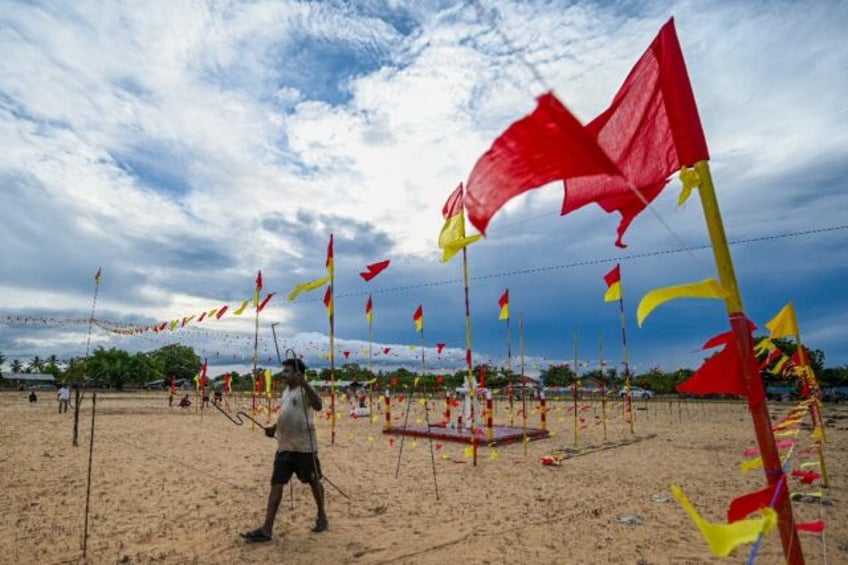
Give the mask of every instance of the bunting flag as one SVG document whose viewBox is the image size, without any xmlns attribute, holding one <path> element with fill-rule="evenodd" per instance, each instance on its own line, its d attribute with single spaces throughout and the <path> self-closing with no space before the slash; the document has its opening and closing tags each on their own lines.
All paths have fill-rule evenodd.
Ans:
<svg viewBox="0 0 848 565">
<path fill-rule="evenodd" d="M 507 289 L 500 298 L 498 302 L 500 309 L 498 320 L 509 320 L 509 290 Z"/>
<path fill-rule="evenodd" d="M 258 312 L 261 312 L 267 305 L 271 300 L 276 293 L 277 292 L 271 292 L 265 297 L 259 305 L 257 309 Z"/>
<path fill-rule="evenodd" d="M 786 478 L 782 477 L 780 481 L 757 491 L 743 495 L 732 500 L 729 505 L 727 512 L 727 522 L 731 523 L 745 518 L 751 514 L 758 511 L 762 508 L 769 507 L 777 487 Z"/>
<path fill-rule="evenodd" d="M 465 220 L 463 200 L 463 186 L 461 182 L 449 196 L 443 207 L 442 212 L 445 222 L 440 233 L 438 245 L 443 251 L 441 262 L 447 262 L 461 250 L 467 246 L 481 239 L 482 235 L 478 234 L 466 237 L 465 228 Z"/>
<path fill-rule="evenodd" d="M 771 331 L 769 338 L 774 339 L 784 337 L 793 337 L 798 335 L 799 332 L 793 303 L 789 302 L 783 307 L 773 319 L 766 323 L 766 327 Z"/>
<path fill-rule="evenodd" d="M 436 344 L 437 348 L 437 354 L 440 356 L 446 344 L 441 342 Z"/>
<path fill-rule="evenodd" d="M 529 190 L 537 188 L 553 181 L 600 174 L 615 175 L 620 174 L 619 170 L 599 146 L 594 138 L 554 95 L 549 92 L 537 98 L 537 107 L 532 113 L 509 126 L 506 130 L 478 160 L 472 170 L 466 185 L 465 206 L 468 211 L 469 221 L 483 234 L 495 213 L 511 199 Z"/>
<path fill-rule="evenodd" d="M 419 305 L 415 312 L 414 311 L 413 320 L 415 324 L 417 332 L 423 332 L 423 322 L 424 324 L 423 315 L 423 309 L 422 305 Z"/>
<path fill-rule="evenodd" d="M 565 196 L 561 214 L 565 215 L 593 202 L 609 213 L 618 211 L 622 218 L 617 231 L 616 245 L 623 248 L 622 237 L 634 218 L 661 193 L 672 173 L 710 158 L 685 63 L 672 18 L 661 29 L 658 35 L 630 72 L 608 109 L 587 125 L 585 130 L 616 166 L 616 171 L 599 176 L 566 179 Z"/>
<path fill-rule="evenodd" d="M 607 286 L 607 289 L 604 295 L 604 302 L 610 302 L 622 299 L 621 277 L 620 272 L 620 265 L 616 263 L 616 266 L 603 277 Z"/>
<path fill-rule="evenodd" d="M 679 298 L 695 298 L 722 299 L 730 295 L 717 280 L 710 278 L 699 282 L 668 287 L 652 290 L 643 297 L 637 308 L 637 316 L 638 326 L 642 326 L 644 320 L 655 308 L 664 303 Z"/>
<path fill-rule="evenodd" d="M 327 249 L 327 254 L 325 262 L 325 267 L 327 272 L 327 276 L 308 282 L 299 284 L 291 291 L 287 297 L 288 302 L 294 301 L 301 292 L 311 291 L 321 287 L 330 282 L 334 274 L 334 237 L 331 233 Z"/>
<path fill-rule="evenodd" d="M 240 307 L 233 312 L 234 315 L 238 316 L 242 315 L 250 301 L 249 299 L 243 301 Z"/>
<path fill-rule="evenodd" d="M 373 320 L 373 304 L 371 295 L 369 295 L 366 305 L 365 309 L 365 313 L 366 319 L 368 324 L 371 325 Z"/>
<path fill-rule="evenodd" d="M 390 264 L 390 260 L 385 260 L 372 264 L 366 266 L 366 272 L 360 272 L 360 276 L 367 282 L 371 281 L 375 277 L 386 269 Z"/>
<path fill-rule="evenodd" d="M 98 269 L 96 273 L 94 278 L 96 285 L 99 285 L 101 281 L 101 275 L 102 271 L 100 266 Z"/>
<path fill-rule="evenodd" d="M 676 391 L 695 395 L 728 394 L 743 396 L 748 395 L 748 388 L 743 376 L 740 371 L 741 363 L 732 332 L 727 332 L 708 340 L 703 349 L 724 345 L 724 349 L 707 359 L 700 368 L 685 381 L 676 387 Z M 749 321 L 749 332 L 753 326 Z"/>
<path fill-rule="evenodd" d="M 727 524 L 713 523 L 709 522 L 699 515 L 697 511 L 680 488 L 672 483 L 671 487 L 674 495 L 697 526 L 706 540 L 711 551 L 717 556 L 726 557 L 737 547 L 742 544 L 755 542 L 760 535 L 765 536 L 774 529 L 777 523 L 777 513 L 771 508 L 762 508 L 762 518 L 742 520 Z"/>
<path fill-rule="evenodd" d="M 263 282 L 262 277 L 261 270 L 259 270 L 257 275 L 255 292 L 253 301 L 254 307 L 258 309 L 259 304 L 260 300 L 260 294 L 263 287 Z"/>
<path fill-rule="evenodd" d="M 228 305 L 225 305 L 218 309 L 218 310 L 216 314 L 215 313 L 215 318 L 219 320 L 227 311 L 229 307 Z"/>
<path fill-rule="evenodd" d="M 329 285 L 326 290 L 324 295 L 323 302 L 327 310 L 328 317 L 332 317 L 334 312 L 333 297 L 333 289 L 332 285 Z"/>
</svg>

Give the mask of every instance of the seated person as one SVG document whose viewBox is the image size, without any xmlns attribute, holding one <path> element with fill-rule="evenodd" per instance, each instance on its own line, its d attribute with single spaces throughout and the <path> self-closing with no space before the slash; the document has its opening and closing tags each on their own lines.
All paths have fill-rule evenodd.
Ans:
<svg viewBox="0 0 848 565">
<path fill-rule="evenodd" d="M 179 401 L 179 406 L 184 408 L 192 406 L 191 405 L 191 401 L 188 394 L 185 394 L 183 398 Z"/>
</svg>

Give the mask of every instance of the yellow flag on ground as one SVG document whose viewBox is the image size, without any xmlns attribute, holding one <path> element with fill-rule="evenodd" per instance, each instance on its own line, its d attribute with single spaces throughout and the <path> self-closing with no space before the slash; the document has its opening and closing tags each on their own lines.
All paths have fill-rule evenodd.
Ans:
<svg viewBox="0 0 848 565">
<path fill-rule="evenodd" d="M 770 331 L 770 338 L 774 339 L 777 338 L 791 336 L 797 336 L 799 332 L 793 302 L 788 302 L 775 317 L 765 325 Z"/>
<path fill-rule="evenodd" d="M 656 289 L 651 291 L 644 296 L 637 307 L 637 323 L 641 327 L 644 320 L 655 308 L 666 302 L 679 298 L 704 298 L 719 299 L 727 297 L 728 293 L 717 280 L 710 278 L 699 282 Z"/>
<path fill-rule="evenodd" d="M 705 538 L 712 552 L 719 557 L 727 557 L 738 545 L 755 542 L 760 534 L 767 535 L 777 525 L 777 514 L 772 508 L 762 508 L 762 518 L 745 519 L 726 524 L 709 522 L 700 516 L 697 511 L 680 488 L 672 483 L 671 487 L 674 495 L 698 527 Z"/>
</svg>

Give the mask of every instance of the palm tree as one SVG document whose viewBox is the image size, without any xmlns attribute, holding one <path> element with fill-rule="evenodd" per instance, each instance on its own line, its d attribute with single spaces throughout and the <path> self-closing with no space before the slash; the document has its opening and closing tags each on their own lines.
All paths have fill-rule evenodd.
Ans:
<svg viewBox="0 0 848 565">
<path fill-rule="evenodd" d="M 27 372 L 34 372 L 39 373 L 43 371 L 44 362 L 40 357 L 36 355 L 29 363 Z"/>
<path fill-rule="evenodd" d="M 11 369 L 14 374 L 18 374 L 22 372 L 23 372 L 23 365 L 20 360 L 16 359 L 14 359 L 11 365 Z"/>
</svg>

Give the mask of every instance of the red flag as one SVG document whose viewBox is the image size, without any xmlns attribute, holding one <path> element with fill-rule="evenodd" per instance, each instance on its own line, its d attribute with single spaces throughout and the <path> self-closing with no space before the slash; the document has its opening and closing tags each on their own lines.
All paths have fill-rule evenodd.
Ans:
<svg viewBox="0 0 848 565">
<path fill-rule="evenodd" d="M 553 181 L 600 174 L 617 175 L 619 171 L 592 136 L 552 93 L 548 92 L 537 98 L 537 107 L 532 113 L 511 125 L 477 161 L 466 184 L 465 205 L 471 223 L 483 234 L 492 217 L 507 202 L 515 196 Z"/>
<path fill-rule="evenodd" d="M 349 358 L 350 352 L 351 351 L 343 351 L 343 356 L 344 354 L 345 359 Z"/>
<path fill-rule="evenodd" d="M 259 270 L 257 275 L 256 282 L 256 290 L 261 290 L 263 287 L 263 281 L 262 277 L 261 270 Z"/>
<path fill-rule="evenodd" d="M 207 361 L 205 358 L 203 363 L 200 378 L 200 386 L 201 390 L 205 390 L 206 383 L 207 377 Z"/>
<path fill-rule="evenodd" d="M 257 309 L 258 312 L 261 312 L 270 301 L 272 298 L 276 293 L 277 292 L 271 292 L 262 301 Z"/>
<path fill-rule="evenodd" d="M 730 342 L 720 352 L 707 359 L 699 369 L 684 382 L 675 387 L 680 392 L 698 395 L 705 395 L 718 393 L 747 396 L 747 386 L 740 372 L 741 363 L 735 343 Z"/>
<path fill-rule="evenodd" d="M 388 355 L 391 350 L 391 347 L 384 347 L 383 350 L 384 355 Z"/>
<path fill-rule="evenodd" d="M 198 319 L 198 323 L 202 322 L 205 318 L 207 314 L 207 313 L 205 310 L 200 316 Z"/>
<path fill-rule="evenodd" d="M 824 520 L 817 520 L 817 521 L 801 523 L 795 523 L 796 529 L 799 531 L 804 531 L 814 533 L 820 533 L 824 531 L 825 525 Z"/>
<path fill-rule="evenodd" d="M 328 316 L 331 317 L 333 316 L 333 290 L 331 285 L 328 285 L 324 295 L 323 302 L 326 308 L 327 308 Z"/>
<path fill-rule="evenodd" d="M 565 215 L 594 201 L 607 212 L 618 211 L 621 215 L 616 246 L 625 247 L 621 240 L 625 231 L 632 221 L 664 188 L 671 174 L 683 167 L 710 158 L 684 60 L 672 18 L 661 29 L 657 37 L 633 68 L 607 110 L 586 126 L 586 130 L 615 164 L 619 170 L 603 176 L 566 179 L 565 196 L 561 214 Z M 642 199 L 632 191 L 633 186 L 641 193 Z"/>
<path fill-rule="evenodd" d="M 215 315 L 216 319 L 220 319 L 228 309 L 228 305 L 224 305 L 219 309 Z"/>
<path fill-rule="evenodd" d="M 769 507 L 778 483 L 775 483 L 760 490 L 740 496 L 732 500 L 727 511 L 727 522 L 731 523 L 742 519 L 764 507 Z"/>
<path fill-rule="evenodd" d="M 384 260 L 379 262 L 372 264 L 366 266 L 367 271 L 363 272 L 360 272 L 360 276 L 367 282 L 371 280 L 379 274 L 384 270 L 390 265 L 390 260 Z"/>
<path fill-rule="evenodd" d="M 437 354 L 441 354 L 446 344 L 444 343 L 437 343 Z"/>
</svg>

